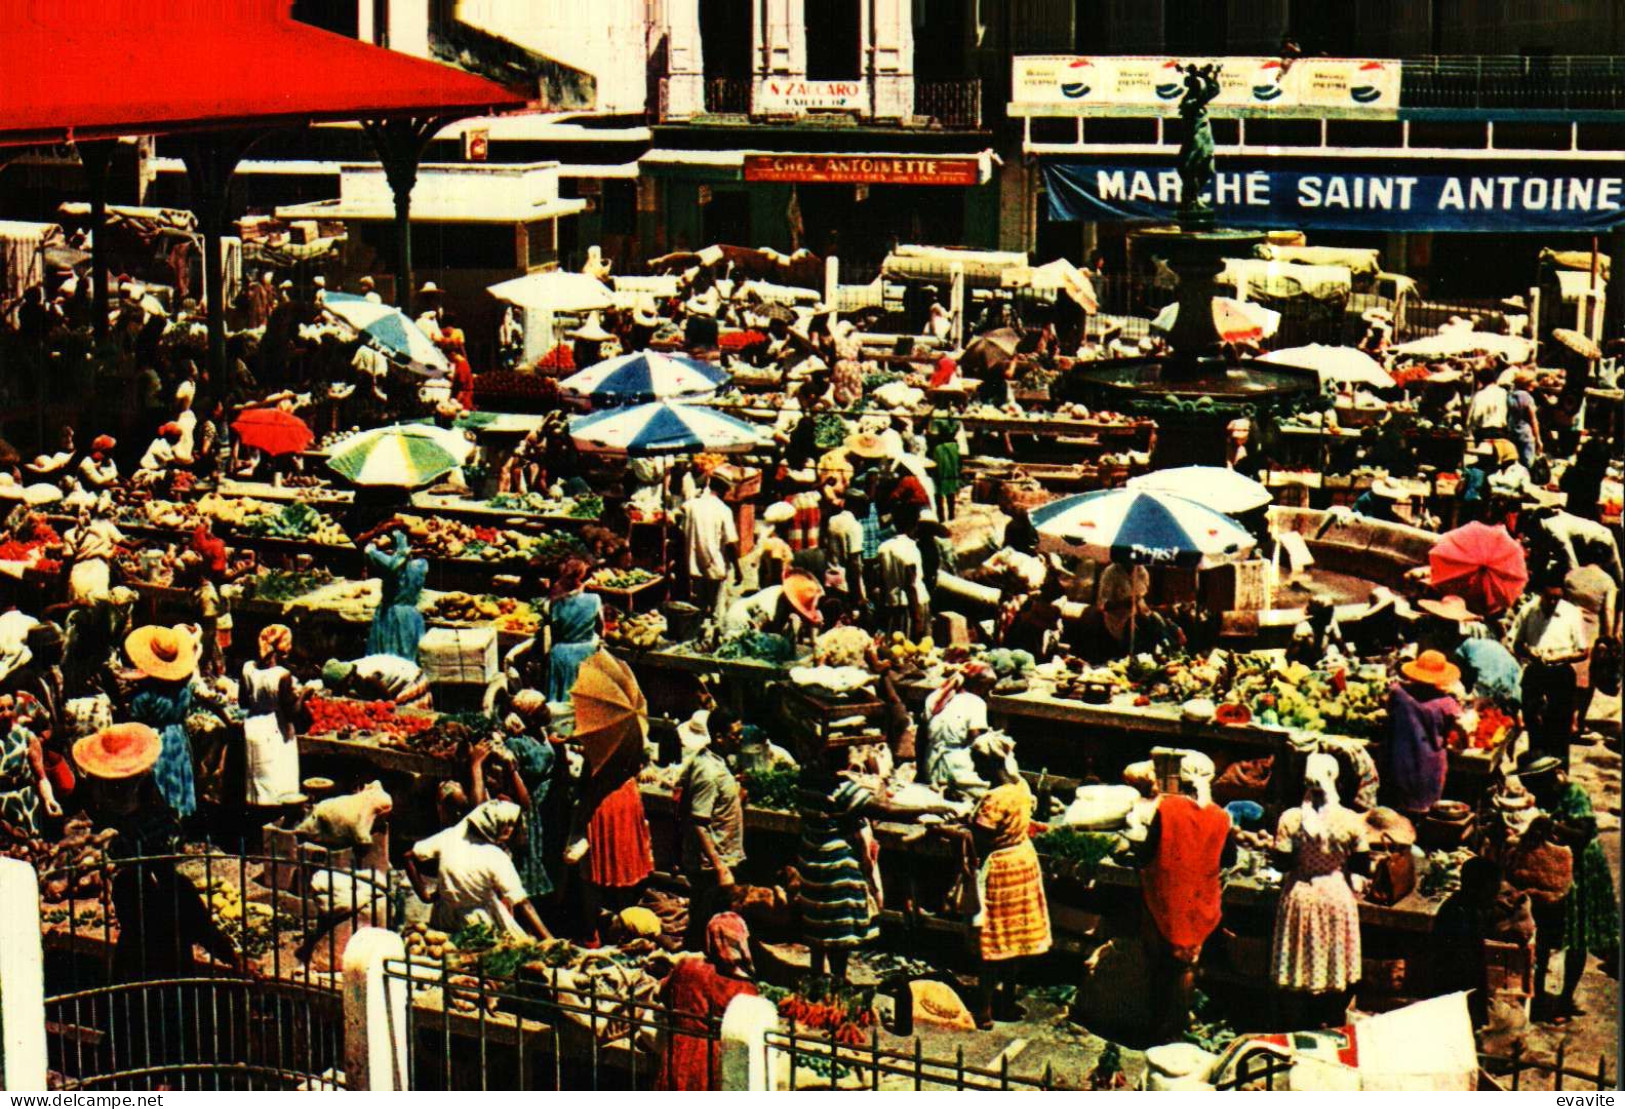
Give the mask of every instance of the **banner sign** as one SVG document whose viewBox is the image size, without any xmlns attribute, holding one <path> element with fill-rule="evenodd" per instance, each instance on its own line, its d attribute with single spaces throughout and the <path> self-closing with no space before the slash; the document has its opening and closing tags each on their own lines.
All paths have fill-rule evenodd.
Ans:
<svg viewBox="0 0 1625 1109">
<path fill-rule="evenodd" d="M 1390 112 L 1398 108 L 1401 62 L 1365 59 L 1302 58 L 1286 61 L 1278 57 L 1189 58 L 1125 56 L 1025 56 L 1013 58 L 1012 102 L 1018 105 L 1058 105 L 1174 109 L 1184 92 L 1181 65 L 1218 63 L 1221 89 L 1213 108 L 1322 108 Z"/>
<path fill-rule="evenodd" d="M 801 80 L 768 78 L 759 85 L 754 111 L 765 114 L 797 114 L 809 111 L 865 111 L 868 105 L 867 85 L 860 81 L 841 81 Z"/>
<path fill-rule="evenodd" d="M 935 185 L 940 186 L 975 186 L 981 184 L 981 158 L 974 156 L 852 155 L 815 155 L 745 155 L 743 161 L 743 178 L 748 182 Z"/>
<path fill-rule="evenodd" d="M 1307 160 L 1288 169 L 1273 161 L 1266 168 L 1237 159 L 1221 160 L 1206 199 L 1215 207 L 1219 225 L 1249 228 L 1396 231 L 1524 232 L 1529 231 L 1603 231 L 1625 220 L 1625 167 L 1618 162 L 1581 163 L 1418 162 L 1414 171 L 1391 160 L 1377 165 L 1335 165 Z M 1168 222 L 1176 216 L 1181 194 L 1180 176 L 1172 165 L 1123 164 L 1086 160 L 1044 160 L 1043 173 L 1051 220 Z"/>
</svg>

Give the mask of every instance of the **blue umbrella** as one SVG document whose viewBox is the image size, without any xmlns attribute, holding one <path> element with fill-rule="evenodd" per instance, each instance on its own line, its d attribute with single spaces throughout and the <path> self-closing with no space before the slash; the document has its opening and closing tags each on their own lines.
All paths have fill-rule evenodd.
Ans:
<svg viewBox="0 0 1625 1109">
<path fill-rule="evenodd" d="M 1168 494 L 1125 488 L 1092 492 L 1063 498 L 1032 511 L 1031 520 L 1042 541 L 1054 547 L 1076 551 L 1100 561 L 1193 568 L 1206 568 L 1238 559 L 1257 542 L 1238 522 L 1198 501 Z M 1192 488 L 1193 495 L 1201 495 L 1200 488 Z"/>
<path fill-rule="evenodd" d="M 655 400 L 671 397 L 703 395 L 713 393 L 730 379 L 728 372 L 705 362 L 682 356 L 645 351 L 604 360 L 559 382 L 562 391 L 601 403 L 616 404 Z"/>
<path fill-rule="evenodd" d="M 449 372 L 450 366 L 439 349 L 417 324 L 397 308 L 368 300 L 364 297 L 341 293 L 326 293 L 323 299 L 323 308 L 330 314 L 340 319 L 390 356 L 406 363 L 410 368 L 431 376 L 440 376 Z"/>
<path fill-rule="evenodd" d="M 754 425 L 708 408 L 660 401 L 631 407 L 609 409 L 571 420 L 571 434 L 579 448 L 586 451 L 635 455 L 654 455 L 703 451 L 716 452 L 750 451 L 763 445 L 763 432 Z"/>
</svg>

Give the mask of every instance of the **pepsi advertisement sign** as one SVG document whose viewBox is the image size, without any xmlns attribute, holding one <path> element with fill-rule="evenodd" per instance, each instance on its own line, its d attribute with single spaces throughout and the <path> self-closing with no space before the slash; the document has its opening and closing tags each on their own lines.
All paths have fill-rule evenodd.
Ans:
<svg viewBox="0 0 1625 1109">
<path fill-rule="evenodd" d="M 1264 229 L 1510 232 L 1566 231 L 1603 232 L 1625 221 L 1625 164 L 1614 162 L 1513 163 L 1476 160 L 1354 163 L 1305 160 L 1284 169 L 1279 161 L 1265 164 L 1244 159 L 1221 159 L 1205 199 L 1214 206 L 1220 226 Z M 1170 163 L 1118 163 L 1084 159 L 1044 159 L 1042 165 L 1050 220 L 1170 222 L 1177 214 L 1182 192 L 1179 174 Z"/>
<path fill-rule="evenodd" d="M 1221 89 L 1214 108 L 1326 108 L 1353 111 L 1391 112 L 1398 109 L 1401 63 L 1394 61 L 1314 58 L 1289 61 L 1276 57 L 1179 58 L 1162 56 L 1057 56 L 1020 56 L 1013 60 L 1012 102 L 1018 105 L 1070 105 L 1079 107 L 1172 109 L 1183 95 L 1182 65 L 1219 63 Z"/>
</svg>

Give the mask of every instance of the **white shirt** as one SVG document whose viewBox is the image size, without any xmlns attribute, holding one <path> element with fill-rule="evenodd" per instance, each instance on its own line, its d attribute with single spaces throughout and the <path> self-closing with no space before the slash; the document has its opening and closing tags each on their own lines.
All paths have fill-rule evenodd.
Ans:
<svg viewBox="0 0 1625 1109">
<path fill-rule="evenodd" d="M 177 456 L 175 448 L 164 437 L 160 436 L 152 441 L 138 464 L 141 470 L 162 471 L 174 462 Z"/>
<path fill-rule="evenodd" d="M 843 566 L 851 559 L 861 556 L 863 541 L 863 526 L 851 511 L 844 509 L 823 523 L 823 544 L 831 560 Z"/>
<path fill-rule="evenodd" d="M 118 468 L 113 459 L 109 458 L 98 464 L 94 458 L 88 455 L 80 461 L 78 470 L 84 485 L 101 489 L 118 481 Z"/>
<path fill-rule="evenodd" d="M 1614 531 L 1603 524 L 1564 512 L 1560 512 L 1542 522 L 1542 526 L 1551 537 L 1566 553 L 1570 570 L 1589 564 L 1598 566 L 1617 582 L 1625 578 L 1621 564 L 1621 556 Z M 1583 545 L 1591 557 L 1582 558 L 1576 544 Z"/>
<path fill-rule="evenodd" d="M 1497 384 L 1490 384 L 1473 395 L 1467 418 L 1467 427 L 1474 433 L 1492 430 L 1503 430 L 1507 427 L 1509 394 L 1505 388 Z"/>
<path fill-rule="evenodd" d="M 783 597 L 783 586 L 775 585 L 739 599 L 727 609 L 722 622 L 722 632 L 728 636 L 766 628 L 777 614 Z"/>
<path fill-rule="evenodd" d="M 923 578 L 923 562 L 918 543 L 910 536 L 898 534 L 879 546 L 879 566 L 886 604 L 893 606 L 906 606 L 912 603 L 925 603 L 929 597 Z"/>
<path fill-rule="evenodd" d="M 1518 648 L 1522 648 L 1539 657 L 1566 658 L 1584 653 L 1587 648 L 1587 636 L 1582 610 L 1568 601 L 1560 600 L 1549 615 L 1540 601 L 1530 604 L 1519 617 L 1512 633 L 1511 640 L 1515 653 Z"/>
<path fill-rule="evenodd" d="M 484 909 L 490 916 L 494 924 L 515 938 L 525 938 L 526 934 L 514 916 L 511 907 L 529 898 L 513 860 L 504 847 L 472 837 L 463 822 L 416 843 L 411 852 L 419 861 L 438 863 L 436 919 L 451 930 L 462 927 L 471 911 Z"/>
<path fill-rule="evenodd" d="M 727 576 L 728 564 L 724 548 L 739 541 L 738 533 L 732 511 L 713 492 L 707 491 L 685 507 L 684 531 L 688 553 L 688 570 L 691 575 L 719 582 Z"/>
</svg>

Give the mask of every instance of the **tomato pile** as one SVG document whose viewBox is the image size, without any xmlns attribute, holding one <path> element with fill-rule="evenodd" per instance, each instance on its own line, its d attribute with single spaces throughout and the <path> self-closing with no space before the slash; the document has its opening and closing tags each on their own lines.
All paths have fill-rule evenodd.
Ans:
<svg viewBox="0 0 1625 1109">
<path fill-rule="evenodd" d="M 350 732 L 368 732 L 404 739 L 421 734 L 435 726 L 432 718 L 425 716 L 401 716 L 392 702 L 313 697 L 306 704 L 311 718 L 310 735 Z"/>
<path fill-rule="evenodd" d="M 1477 724 L 1471 739 L 1471 746 L 1475 748 L 1490 748 L 1496 746 L 1509 732 L 1515 722 L 1512 716 L 1494 706 L 1485 706 L 1479 710 Z"/>
</svg>

